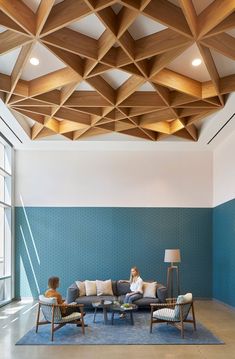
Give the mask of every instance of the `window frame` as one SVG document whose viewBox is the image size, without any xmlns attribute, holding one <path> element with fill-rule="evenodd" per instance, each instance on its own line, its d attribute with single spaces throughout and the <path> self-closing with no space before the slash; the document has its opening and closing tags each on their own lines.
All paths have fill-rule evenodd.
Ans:
<svg viewBox="0 0 235 359">
<path fill-rule="evenodd" d="M 0 166 L 0 174 L 4 179 L 4 195 L 3 200 L 0 201 L 0 205 L 4 210 L 3 219 L 4 217 L 3 242 L 3 262 L 4 268 L 3 275 L 0 275 L 0 284 L 3 280 L 3 290 L 9 289 L 9 295 L 7 292 L 7 297 L 0 301 L 0 307 L 12 301 L 15 296 L 15 249 L 14 226 L 14 160 L 14 152 L 13 145 L 8 141 L 4 135 L 0 131 L 0 143 L 3 144 L 4 158 L 3 166 Z M 6 264 L 7 260 L 11 261 L 9 265 Z"/>
</svg>

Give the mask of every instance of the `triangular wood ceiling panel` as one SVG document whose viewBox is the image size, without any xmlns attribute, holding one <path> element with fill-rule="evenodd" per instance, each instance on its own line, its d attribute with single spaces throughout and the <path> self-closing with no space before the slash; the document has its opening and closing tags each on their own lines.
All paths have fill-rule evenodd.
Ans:
<svg viewBox="0 0 235 359">
<path fill-rule="evenodd" d="M 73 140 L 115 132 L 153 141 L 157 141 L 170 136 L 196 141 L 200 135 L 196 123 L 224 106 L 228 94 L 235 91 L 235 73 L 221 79 L 210 50 L 235 61 L 235 38 L 226 32 L 235 28 L 235 0 L 215 0 L 198 15 L 191 0 L 179 0 L 179 7 L 167 0 L 66 0 L 58 2 L 54 0 L 42 0 L 35 13 L 21 0 L 0 0 L 0 26 L 6 29 L 0 33 L 0 70 L 1 68 L 1 56 L 18 48 L 19 54 L 11 73 L 0 73 L 0 96 L 9 108 L 32 120 L 34 124 L 31 129 L 31 138 L 35 140 L 56 135 L 61 135 Z M 62 63 L 63 68 L 25 82 L 22 78 L 22 73 L 29 60 L 34 47 L 38 43 L 44 46 Z M 211 80 L 202 82 L 166 68 L 178 57 L 184 56 L 184 52 L 196 43 Z M 75 24 L 91 16 L 104 31 L 99 38 L 78 32 Z M 145 37 L 134 36 L 133 30 L 142 17 L 145 22 Z M 120 87 L 112 86 L 112 77 L 116 70 L 116 77 L 122 71 L 123 75 L 116 81 Z M 39 66 L 47 66 L 45 57 Z M 161 29 L 157 33 L 150 29 Z M 120 84 L 123 77 L 124 82 Z"/>
</svg>

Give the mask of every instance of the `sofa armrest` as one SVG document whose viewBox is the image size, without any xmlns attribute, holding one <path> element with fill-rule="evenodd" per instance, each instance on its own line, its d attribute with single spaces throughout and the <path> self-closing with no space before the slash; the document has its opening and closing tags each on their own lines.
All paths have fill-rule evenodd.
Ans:
<svg viewBox="0 0 235 359">
<path fill-rule="evenodd" d="M 163 285 L 159 283 L 158 285 L 157 283 L 157 296 L 161 303 L 165 303 L 166 302 L 167 294 L 167 288 Z"/>
<path fill-rule="evenodd" d="M 73 283 L 67 290 L 66 303 L 69 303 L 67 304 L 74 302 L 79 295 L 79 290 L 76 284 L 77 283 Z"/>
</svg>

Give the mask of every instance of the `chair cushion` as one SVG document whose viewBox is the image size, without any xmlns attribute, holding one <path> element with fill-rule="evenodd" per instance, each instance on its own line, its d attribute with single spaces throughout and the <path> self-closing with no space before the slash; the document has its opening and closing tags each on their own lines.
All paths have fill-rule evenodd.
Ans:
<svg viewBox="0 0 235 359">
<path fill-rule="evenodd" d="M 184 304 L 191 303 L 191 302 L 193 298 L 192 293 L 188 293 L 184 295 L 180 295 L 177 297 L 177 301 L 176 304 Z M 185 319 L 187 315 L 190 308 L 190 304 L 187 306 L 188 305 L 184 305 L 182 309 L 183 311 L 183 319 Z M 180 307 L 181 306 L 177 305 L 175 307 L 175 317 L 178 319 L 180 319 Z"/>
<path fill-rule="evenodd" d="M 55 322 L 55 324 L 62 323 L 67 323 L 72 321 L 77 320 L 81 318 L 81 313 L 77 312 L 75 312 L 67 316 L 63 317 L 62 318 L 62 319 L 57 322 Z"/>
<path fill-rule="evenodd" d="M 39 301 L 46 304 L 57 304 L 57 299 L 54 297 L 52 297 L 48 298 L 43 295 L 39 295 Z"/>
<path fill-rule="evenodd" d="M 153 312 L 153 317 L 157 319 L 169 321 L 175 321 L 175 313 L 174 309 L 168 308 L 162 308 L 164 309 L 160 309 Z"/>
</svg>

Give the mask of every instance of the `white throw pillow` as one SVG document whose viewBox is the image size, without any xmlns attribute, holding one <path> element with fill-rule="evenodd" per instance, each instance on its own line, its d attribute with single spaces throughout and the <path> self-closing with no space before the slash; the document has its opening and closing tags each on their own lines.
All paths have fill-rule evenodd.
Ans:
<svg viewBox="0 0 235 359">
<path fill-rule="evenodd" d="M 192 293 L 188 293 L 184 295 L 179 295 L 177 298 L 177 304 L 183 304 L 189 303 L 191 302 L 193 298 Z M 180 319 L 180 306 L 178 305 L 176 305 L 174 310 L 175 314 L 175 318 Z M 188 308 L 189 307 L 183 306 L 183 317 L 185 316 L 184 313 L 185 310 L 187 314 Z"/>
<path fill-rule="evenodd" d="M 85 282 L 79 281 L 77 281 L 75 282 L 79 290 L 79 297 L 84 296 L 86 296 L 86 293 Z"/>
<path fill-rule="evenodd" d="M 156 298 L 156 292 L 157 286 L 157 282 L 144 282 L 143 285 L 143 297 L 154 298 Z"/>
<path fill-rule="evenodd" d="M 96 290 L 96 281 L 93 281 L 85 280 L 85 286 L 86 292 L 86 296 L 92 296 L 96 295 L 97 291 Z"/>
<path fill-rule="evenodd" d="M 112 284 L 111 280 L 112 279 L 104 281 L 96 280 L 96 284 L 97 294 L 98 296 L 107 295 L 113 296 Z"/>
</svg>

